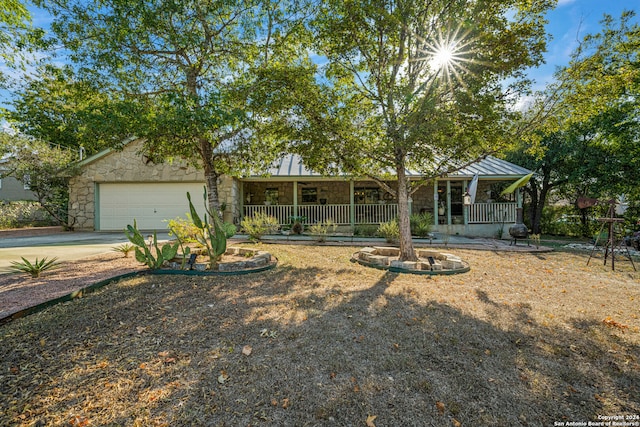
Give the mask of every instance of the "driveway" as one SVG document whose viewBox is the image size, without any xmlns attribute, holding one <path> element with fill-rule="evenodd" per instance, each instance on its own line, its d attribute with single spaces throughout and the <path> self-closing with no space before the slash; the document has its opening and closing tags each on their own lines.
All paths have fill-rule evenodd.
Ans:
<svg viewBox="0 0 640 427">
<path fill-rule="evenodd" d="M 0 238 L 0 273 L 5 273 L 13 261 L 21 261 L 21 256 L 31 262 L 45 257 L 49 259 L 55 257 L 62 261 L 75 260 L 111 251 L 114 248 L 129 241 L 123 232 L 65 232 L 45 235 L 33 236 L 4 237 Z M 167 233 L 159 233 L 157 239 L 161 241 L 169 239 Z"/>
</svg>

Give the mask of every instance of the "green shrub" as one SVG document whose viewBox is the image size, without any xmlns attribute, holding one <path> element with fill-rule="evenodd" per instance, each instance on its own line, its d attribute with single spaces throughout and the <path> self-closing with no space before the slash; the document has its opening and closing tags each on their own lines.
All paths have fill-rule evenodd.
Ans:
<svg viewBox="0 0 640 427">
<path fill-rule="evenodd" d="M 232 237 L 236 234 L 237 230 L 237 228 L 234 224 L 226 222 L 221 223 L 221 228 L 227 239 Z"/>
<path fill-rule="evenodd" d="M 261 239 L 263 235 L 275 233 L 279 228 L 279 224 L 276 218 L 261 212 L 257 212 L 251 217 L 245 217 L 242 221 L 241 226 L 245 233 L 248 234 L 250 239 L 256 241 Z"/>
<path fill-rule="evenodd" d="M 591 209 L 590 214 L 591 218 L 587 218 L 586 224 L 583 224 L 580 210 L 572 206 L 545 206 L 541 219 L 541 229 L 543 234 L 557 235 L 562 236 L 577 236 L 590 237 L 597 233 L 601 224 L 596 221 L 593 217 L 601 216 L 596 207 Z"/>
<path fill-rule="evenodd" d="M 326 241 L 326 237 L 328 233 L 334 233 L 337 228 L 337 224 L 331 219 L 327 219 L 323 221 L 313 225 L 309 229 L 310 233 L 314 236 L 318 242 L 322 242 Z"/>
<path fill-rule="evenodd" d="M 411 234 L 415 236 L 422 237 L 427 237 L 431 231 L 434 223 L 434 219 L 431 213 L 426 212 L 421 214 L 414 214 L 410 216 L 410 222 Z"/>
<path fill-rule="evenodd" d="M 28 226 L 41 225 L 55 225 L 55 221 L 51 217 L 51 215 L 44 210 L 38 202 L 32 201 L 13 201 L 9 202 L 0 203 L 0 229 L 16 228 Z"/>
<path fill-rule="evenodd" d="M 22 262 L 12 261 L 9 269 L 14 272 L 20 272 L 30 274 L 34 278 L 38 278 L 42 272 L 55 268 L 59 267 L 62 263 L 57 262 L 57 258 L 53 258 L 49 260 L 45 257 L 40 260 L 36 258 L 33 263 L 29 262 L 26 258 L 22 257 L 21 256 Z"/>
<path fill-rule="evenodd" d="M 186 218 L 184 217 L 177 217 L 173 219 L 167 221 L 169 230 L 169 236 L 175 236 L 178 240 L 182 242 L 193 243 L 197 242 L 196 235 L 197 237 L 198 229 L 194 224 L 190 214 L 186 214 Z"/>
<path fill-rule="evenodd" d="M 359 225 L 354 226 L 354 236 L 365 237 L 373 237 L 377 235 L 378 230 L 378 226 L 370 224 L 363 224 Z"/>
<path fill-rule="evenodd" d="M 385 238 L 388 243 L 392 243 L 398 240 L 400 235 L 398 223 L 396 219 L 380 224 L 378 228 L 378 234 Z"/>
<path fill-rule="evenodd" d="M 199 230 L 195 225 L 190 214 L 186 214 L 186 218 L 181 217 L 177 217 L 168 221 L 167 220 L 169 231 L 169 236 L 175 236 L 180 241 L 186 243 L 196 243 Z M 222 222 L 221 227 L 227 239 L 234 236 L 237 232 L 237 228 L 233 223 Z"/>
</svg>

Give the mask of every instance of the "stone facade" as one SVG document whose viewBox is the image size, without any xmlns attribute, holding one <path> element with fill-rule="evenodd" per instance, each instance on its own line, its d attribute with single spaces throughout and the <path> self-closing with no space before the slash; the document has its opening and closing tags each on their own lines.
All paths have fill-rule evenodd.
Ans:
<svg viewBox="0 0 640 427">
<path fill-rule="evenodd" d="M 81 163 L 82 168 L 80 174 L 71 180 L 69 191 L 69 216 L 76 219 L 75 229 L 93 230 L 95 226 L 96 202 L 96 187 L 102 183 L 137 183 L 200 182 L 204 185 L 204 176 L 203 171 L 187 165 L 184 161 L 167 162 L 159 164 L 148 162 L 141 152 L 142 148 L 142 140 L 137 140 L 125 145 L 121 151 L 110 150 L 89 158 Z M 231 178 L 222 178 L 219 183 L 220 201 L 226 203 L 233 215 L 239 217 L 240 207 L 237 202 L 240 189 L 239 183 Z"/>
</svg>

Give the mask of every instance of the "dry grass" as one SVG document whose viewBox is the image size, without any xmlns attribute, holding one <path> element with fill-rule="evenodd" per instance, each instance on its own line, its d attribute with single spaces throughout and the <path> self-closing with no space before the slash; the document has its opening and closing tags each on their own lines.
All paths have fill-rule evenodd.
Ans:
<svg viewBox="0 0 640 427">
<path fill-rule="evenodd" d="M 615 273 L 596 260 L 586 267 L 587 254 L 560 253 L 532 254 L 454 250 L 473 267 L 466 275 L 433 277 L 394 274 L 349 263 L 349 257 L 357 248 L 335 247 L 268 246 L 269 251 L 280 259 L 280 267 L 264 273 L 231 277 L 145 276 L 112 284 L 92 295 L 7 324 L 0 329 L 0 425 L 33 426 L 149 426 L 348 425 L 407 426 L 552 425 L 556 421 L 588 421 L 601 415 L 640 414 L 640 322 L 638 310 L 640 274 L 632 271 L 628 263 L 619 262 Z"/>
</svg>

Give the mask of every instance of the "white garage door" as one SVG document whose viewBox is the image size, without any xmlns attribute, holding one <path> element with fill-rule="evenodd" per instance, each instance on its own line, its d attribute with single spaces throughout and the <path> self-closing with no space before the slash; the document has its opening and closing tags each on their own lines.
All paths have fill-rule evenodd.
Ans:
<svg viewBox="0 0 640 427">
<path fill-rule="evenodd" d="M 190 192 L 192 200 L 197 210 L 201 215 L 204 211 L 203 193 L 204 183 L 101 183 L 98 189 L 98 219 L 96 229 L 104 231 L 117 231 L 124 230 L 128 224 L 133 225 L 134 218 L 140 230 L 155 230 L 159 232 L 168 231 L 166 221 L 178 217 L 184 217 L 189 210 L 186 192 Z"/>
</svg>

